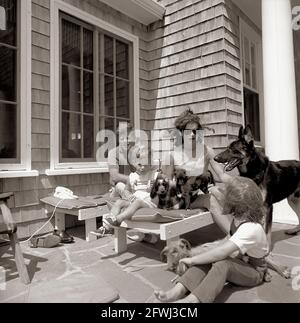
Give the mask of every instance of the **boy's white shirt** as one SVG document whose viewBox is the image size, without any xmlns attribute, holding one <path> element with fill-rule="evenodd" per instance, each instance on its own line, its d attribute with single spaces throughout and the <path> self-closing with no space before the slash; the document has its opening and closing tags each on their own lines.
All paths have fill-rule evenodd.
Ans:
<svg viewBox="0 0 300 323">
<path fill-rule="evenodd" d="M 149 189 L 151 185 L 151 180 L 148 179 L 148 178 L 145 180 L 143 180 L 143 176 L 139 174 L 136 172 L 132 173 L 130 173 L 129 177 L 129 181 L 131 186 L 134 191 L 141 191 L 139 190 L 145 191 Z"/>
<path fill-rule="evenodd" d="M 240 250 L 243 255 L 247 254 L 249 256 L 256 258 L 261 258 L 266 256 L 269 252 L 269 246 L 268 242 L 267 237 L 263 228 L 260 224 L 247 222 L 241 225 L 235 233 L 229 239 L 229 241 L 233 242 Z"/>
</svg>

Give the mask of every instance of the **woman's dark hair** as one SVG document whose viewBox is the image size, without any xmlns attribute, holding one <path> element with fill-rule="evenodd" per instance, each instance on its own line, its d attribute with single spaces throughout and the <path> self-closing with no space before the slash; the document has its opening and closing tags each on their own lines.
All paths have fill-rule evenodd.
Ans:
<svg viewBox="0 0 300 323">
<path fill-rule="evenodd" d="M 175 122 L 175 126 L 179 131 L 183 132 L 188 124 L 192 122 L 198 124 L 198 129 L 196 130 L 201 130 L 203 129 L 201 123 L 200 124 L 200 119 L 198 115 L 194 114 L 194 112 L 189 108 L 178 117 Z"/>
<path fill-rule="evenodd" d="M 180 131 L 181 132 L 176 134 L 175 142 L 175 146 L 179 146 L 184 143 L 184 136 L 183 134 L 185 130 L 187 125 L 192 122 L 197 124 L 198 125 L 198 129 L 196 130 L 202 130 L 203 128 L 200 122 L 200 119 L 198 115 L 194 114 L 194 113 L 190 108 L 185 111 L 176 119 L 175 124 L 176 129 Z"/>
<path fill-rule="evenodd" d="M 240 177 L 234 177 L 226 186 L 224 211 L 223 209 L 224 214 L 233 214 L 234 217 L 239 218 L 243 218 L 247 221 L 263 224 L 263 220 L 265 217 L 265 210 L 263 206 L 263 198 L 261 192 L 259 188 L 254 181 L 248 178 Z"/>
</svg>

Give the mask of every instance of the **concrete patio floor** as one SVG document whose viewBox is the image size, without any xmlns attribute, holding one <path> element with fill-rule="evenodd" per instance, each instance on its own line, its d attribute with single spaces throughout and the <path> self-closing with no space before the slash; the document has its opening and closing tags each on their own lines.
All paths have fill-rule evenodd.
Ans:
<svg viewBox="0 0 300 323">
<path fill-rule="evenodd" d="M 0 303 L 32 303 L 41 302 L 45 303 L 62 302 L 96 302 L 100 299 L 106 303 L 105 295 L 109 295 L 109 285 L 120 296 L 116 302 L 127 303 L 143 303 L 150 297 L 155 289 L 169 289 L 172 285 L 171 281 L 175 275 L 170 272 L 166 271 L 166 265 L 160 262 L 160 252 L 165 245 L 161 241 L 154 245 L 143 243 L 136 243 L 130 242 L 127 252 L 118 256 L 114 254 L 112 237 L 105 237 L 88 244 L 84 239 L 84 227 L 67 231 L 75 236 L 75 244 L 65 245 L 52 249 L 31 249 L 26 244 L 22 244 L 26 262 L 32 279 L 31 284 L 26 286 L 20 282 L 9 247 L 5 246 L 0 248 L 0 273 L 2 272 L 2 282 L 0 277 Z M 300 291 L 293 290 L 292 285 L 293 279 L 287 280 L 272 271 L 273 281 L 252 289 L 239 288 L 231 285 L 226 286 L 216 302 L 235 303 L 250 303 L 265 302 L 284 303 L 289 302 L 300 303 Z M 273 224 L 274 258 L 281 263 L 290 267 L 300 266 L 300 235 L 291 237 L 284 234 L 287 225 Z M 221 236 L 219 230 L 213 225 L 191 233 L 185 236 L 192 244 L 196 244 L 214 240 Z M 300 277 L 294 279 L 294 285 L 300 287 Z M 5 281 L 3 285 L 3 273 L 5 273 Z M 300 268 L 297 273 L 300 275 Z"/>
</svg>

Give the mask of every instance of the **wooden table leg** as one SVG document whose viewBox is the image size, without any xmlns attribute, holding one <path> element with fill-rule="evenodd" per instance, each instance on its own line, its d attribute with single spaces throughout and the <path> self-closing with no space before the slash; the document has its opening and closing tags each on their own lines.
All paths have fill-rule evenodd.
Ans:
<svg viewBox="0 0 300 323">
<path fill-rule="evenodd" d="M 57 213 L 56 211 L 55 218 L 55 229 L 61 231 L 65 231 L 65 214 L 61 213 Z"/>
<path fill-rule="evenodd" d="M 114 240 L 115 252 L 118 254 L 125 252 L 127 249 L 127 229 L 122 227 L 120 227 L 114 229 L 114 236 L 115 236 Z"/>
<path fill-rule="evenodd" d="M 97 223 L 96 218 L 91 218 L 93 219 L 89 219 L 85 220 L 85 224 L 86 240 L 88 242 L 95 241 L 97 240 L 97 236 L 93 234 L 91 234 L 91 232 L 96 230 L 97 228 Z"/>
<path fill-rule="evenodd" d="M 11 245 L 14 255 L 17 267 L 21 281 L 25 284 L 29 284 L 30 283 L 30 279 L 28 273 L 27 268 L 25 264 L 23 255 L 16 233 L 12 233 L 14 234 L 9 234 Z"/>
</svg>

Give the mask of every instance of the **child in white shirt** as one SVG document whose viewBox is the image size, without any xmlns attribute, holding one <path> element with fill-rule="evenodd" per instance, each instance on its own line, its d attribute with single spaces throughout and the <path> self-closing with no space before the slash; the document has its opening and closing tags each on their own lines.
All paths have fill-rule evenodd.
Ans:
<svg viewBox="0 0 300 323">
<path fill-rule="evenodd" d="M 263 200 L 261 192 L 258 186 L 251 180 L 247 178 L 237 177 L 231 178 L 229 176 L 225 193 L 225 201 L 224 214 L 231 213 L 234 219 L 231 228 L 231 237 L 213 249 L 193 257 L 181 259 L 180 264 L 189 268 L 182 277 L 179 278 L 174 288 L 167 292 L 158 291 L 154 293 L 158 300 L 163 302 L 204 303 L 212 303 L 218 295 L 223 289 L 226 282 L 230 282 L 239 286 L 252 287 L 259 285 L 264 281 L 267 273 L 267 267 L 265 259 L 269 252 L 268 240 L 263 227 L 265 212 L 263 205 Z M 242 256 L 247 254 L 250 262 L 247 263 L 242 260 Z M 232 254 L 240 253 L 241 257 L 231 258 Z M 188 292 L 189 296 L 185 296 Z"/>
<path fill-rule="evenodd" d="M 141 162 L 145 156 L 149 154 L 148 150 L 146 151 L 144 147 L 141 147 L 140 154 L 138 159 L 139 161 L 133 164 L 136 170 L 129 175 L 129 185 L 132 193 L 128 190 L 122 193 L 128 198 L 119 200 L 113 205 L 110 215 L 103 219 L 103 226 L 108 232 L 115 226 L 119 226 L 124 220 L 129 219 L 133 216 L 136 211 L 141 208 L 157 208 L 157 201 L 151 199 L 150 195 L 151 185 L 155 178 L 156 169 L 151 165 L 142 165 Z M 151 164 L 149 157 L 149 164 Z"/>
</svg>

